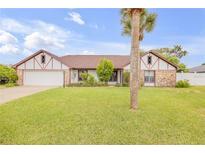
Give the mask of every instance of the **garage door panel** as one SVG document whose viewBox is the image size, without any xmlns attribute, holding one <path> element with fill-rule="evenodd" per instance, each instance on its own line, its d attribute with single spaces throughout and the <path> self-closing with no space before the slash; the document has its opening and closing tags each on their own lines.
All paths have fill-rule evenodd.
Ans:
<svg viewBox="0 0 205 154">
<path fill-rule="evenodd" d="M 44 86 L 63 86 L 64 80 L 64 75 L 63 71 L 24 71 L 24 85 L 41 86 L 41 85 Z"/>
</svg>

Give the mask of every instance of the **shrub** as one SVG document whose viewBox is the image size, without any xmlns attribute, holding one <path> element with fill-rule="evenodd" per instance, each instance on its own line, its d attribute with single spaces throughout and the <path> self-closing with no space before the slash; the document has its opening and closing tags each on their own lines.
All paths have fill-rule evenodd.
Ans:
<svg viewBox="0 0 205 154">
<path fill-rule="evenodd" d="M 130 72 L 123 72 L 123 84 L 128 85 L 129 85 L 130 81 Z"/>
<path fill-rule="evenodd" d="M 88 75 L 88 73 L 81 73 L 80 76 L 81 77 L 83 82 L 87 81 Z"/>
<path fill-rule="evenodd" d="M 177 88 L 186 88 L 190 87 L 190 85 L 188 81 L 186 80 L 181 80 L 177 82 L 176 85 Z"/>
<path fill-rule="evenodd" d="M 81 77 L 83 81 L 83 84 L 89 86 L 94 86 L 96 84 L 96 80 L 95 80 L 94 76 L 88 73 L 83 73 L 82 72 Z"/>
<path fill-rule="evenodd" d="M 16 83 L 8 82 L 8 83 L 4 85 L 7 87 L 13 87 L 18 85 Z"/>
<path fill-rule="evenodd" d="M 94 76 L 90 74 L 88 74 L 87 83 L 88 85 L 92 85 L 92 86 L 96 84 L 96 81 Z"/>
<path fill-rule="evenodd" d="M 99 81 L 106 83 L 110 80 L 111 76 L 112 76 L 114 67 L 111 61 L 106 59 L 102 59 L 97 67 L 97 73 Z"/>
<path fill-rule="evenodd" d="M 15 69 L 12 68 L 7 66 L 3 65 L 0 64 L 0 84 L 15 83 L 17 81 L 18 77 L 16 73 Z"/>
</svg>

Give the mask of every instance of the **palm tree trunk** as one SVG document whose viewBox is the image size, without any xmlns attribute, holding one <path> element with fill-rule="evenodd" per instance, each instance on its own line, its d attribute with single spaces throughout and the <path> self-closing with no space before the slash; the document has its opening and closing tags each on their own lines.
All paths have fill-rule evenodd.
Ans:
<svg viewBox="0 0 205 154">
<path fill-rule="evenodd" d="M 132 38 L 131 45 L 130 64 L 130 69 L 131 67 L 130 74 L 130 93 L 131 109 L 137 109 L 138 103 L 138 98 L 139 80 L 139 66 L 140 60 L 139 43 L 139 38 L 140 16 L 140 9 L 132 9 L 132 13 L 131 11 L 132 17 L 132 29 L 131 34 Z"/>
</svg>

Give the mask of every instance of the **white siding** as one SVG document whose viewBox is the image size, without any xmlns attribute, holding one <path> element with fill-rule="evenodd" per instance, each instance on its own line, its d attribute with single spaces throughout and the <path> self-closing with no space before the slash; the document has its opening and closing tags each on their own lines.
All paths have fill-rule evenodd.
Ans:
<svg viewBox="0 0 205 154">
<path fill-rule="evenodd" d="M 47 54 L 43 52 L 42 52 L 23 63 L 17 67 L 17 71 L 19 69 L 23 69 L 23 85 L 33 85 L 54 86 L 62 86 L 64 83 L 64 70 L 66 70 L 70 69 L 59 61 Z M 44 55 L 45 55 L 45 63 L 41 63 L 41 56 Z"/>
<path fill-rule="evenodd" d="M 168 69 L 171 70 L 175 70 L 175 66 L 174 68 L 173 66 L 169 64 Z"/>
<path fill-rule="evenodd" d="M 171 65 L 162 59 L 161 59 L 156 56 L 152 54 L 147 54 L 142 57 L 141 58 L 141 70 L 159 70 L 157 69 L 162 70 L 175 70 L 176 68 Z M 148 64 L 148 56 L 152 56 L 152 64 Z M 130 69 L 130 64 L 129 64 L 123 68 L 125 69 L 123 70 L 129 71 Z"/>
<path fill-rule="evenodd" d="M 67 66 L 63 64 L 59 61 L 45 53 L 46 54 L 42 53 L 41 53 L 37 55 L 24 63 L 23 63 L 16 68 L 19 69 L 33 69 L 38 70 L 45 69 L 43 70 L 48 69 L 48 70 L 53 69 L 57 70 L 60 69 L 68 69 L 68 67 Z M 41 61 L 41 56 L 44 55 L 45 55 L 45 64 L 42 64 Z"/>
<path fill-rule="evenodd" d="M 145 63 L 141 61 L 141 70 L 146 70 L 147 68 L 145 64 L 143 64 Z"/>
<path fill-rule="evenodd" d="M 26 67 L 26 69 L 34 69 L 34 61 L 35 60 L 31 59 L 29 60 L 25 63 Z"/>
<path fill-rule="evenodd" d="M 53 59 L 53 69 L 61 69 L 61 62 L 57 61 L 58 60 Z"/>
<path fill-rule="evenodd" d="M 168 65 L 168 63 L 160 59 L 159 60 L 159 70 L 167 70 L 168 68 L 167 63 Z"/>
<path fill-rule="evenodd" d="M 47 64 L 50 60 L 52 57 L 45 53 L 44 55 L 46 56 L 45 60 L 45 64 Z"/>
<path fill-rule="evenodd" d="M 51 60 L 46 63 L 47 65 L 46 64 L 46 69 L 52 69 L 53 63 L 53 59 L 50 58 L 49 60 Z M 48 62 L 49 62 L 49 63 L 48 64 Z"/>
<path fill-rule="evenodd" d="M 43 68 L 43 64 L 41 64 L 41 56 L 44 54 L 42 53 L 36 56 L 35 57 L 35 66 L 37 66 L 36 69 L 42 69 Z M 46 59 L 49 58 L 51 57 L 47 57 L 46 55 Z"/>
</svg>

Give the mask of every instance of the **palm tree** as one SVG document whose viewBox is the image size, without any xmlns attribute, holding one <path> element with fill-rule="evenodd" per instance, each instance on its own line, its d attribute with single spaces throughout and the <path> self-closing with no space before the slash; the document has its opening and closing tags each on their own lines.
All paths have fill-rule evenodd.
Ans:
<svg viewBox="0 0 205 154">
<path fill-rule="evenodd" d="M 130 63 L 130 99 L 131 109 L 135 110 L 136 108 L 137 110 L 138 100 L 138 92 L 140 81 L 140 58 L 139 45 L 139 41 L 143 40 L 144 36 L 144 32 L 151 32 L 153 29 L 155 24 L 156 18 L 156 14 L 152 13 L 150 15 L 146 9 L 134 8 L 130 8 L 128 9 L 121 9 L 121 24 L 123 25 L 123 29 L 122 34 L 125 35 L 131 36 L 132 39 L 131 44 Z"/>
</svg>

